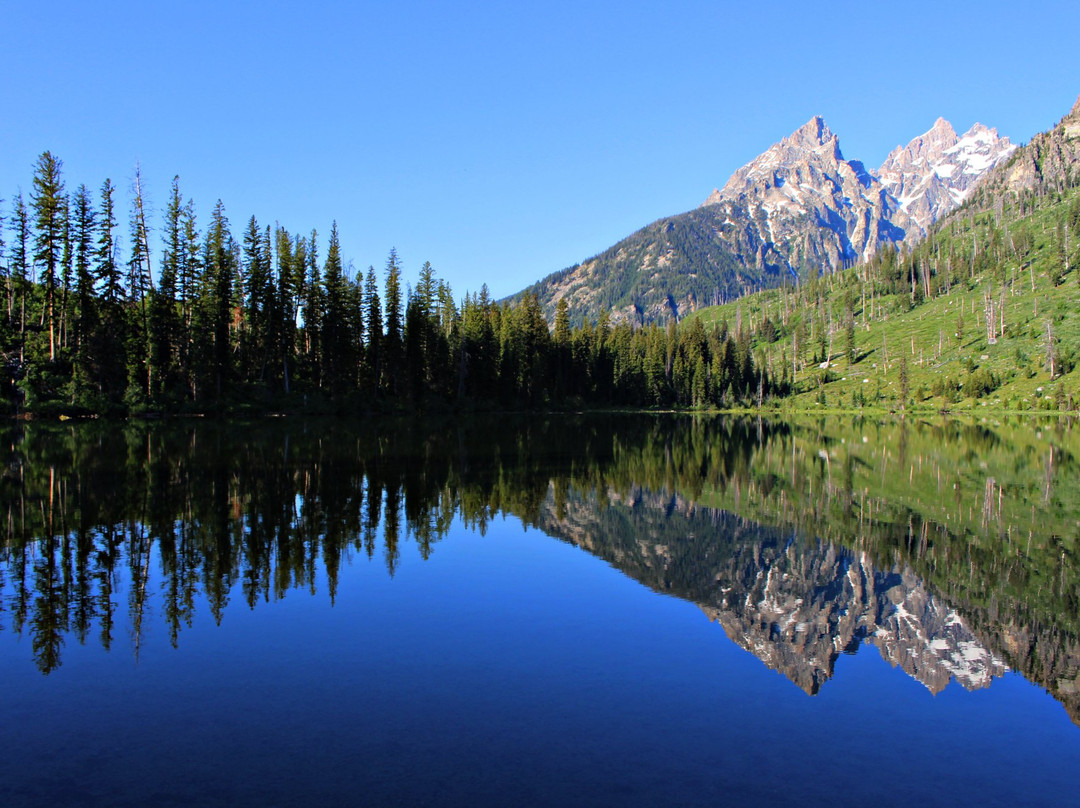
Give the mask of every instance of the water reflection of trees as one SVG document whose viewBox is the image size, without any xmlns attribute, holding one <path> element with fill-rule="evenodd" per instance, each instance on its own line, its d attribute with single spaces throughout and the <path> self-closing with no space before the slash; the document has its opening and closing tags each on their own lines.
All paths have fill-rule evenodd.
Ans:
<svg viewBox="0 0 1080 808">
<path fill-rule="evenodd" d="M 356 556 L 378 560 L 393 576 L 407 543 L 427 559 L 457 517 L 479 531 L 504 514 L 548 529 L 592 491 L 595 507 L 641 497 L 638 492 L 668 492 L 655 501 L 724 513 L 871 554 L 882 568 L 903 562 L 960 611 L 1009 663 L 1059 692 L 1076 672 L 1078 621 L 1077 528 L 1080 510 L 1075 438 L 1069 429 L 975 425 L 820 422 L 786 425 L 754 420 L 611 416 L 360 423 L 265 422 L 249 426 L 196 422 L 176 424 L 9 424 L 3 434 L 8 451 L 0 484 L 2 620 L 17 634 L 30 634 L 35 662 L 46 673 L 59 665 L 65 640 L 96 640 L 108 649 L 117 638 L 117 609 L 127 607 L 132 647 L 137 654 L 150 614 L 165 622 L 173 645 L 201 609 L 219 622 L 233 597 L 249 606 L 284 597 L 294 588 L 314 592 L 324 579 L 329 599 L 336 598 L 341 565 Z M 685 596 L 715 582 L 716 560 L 734 552 L 731 537 L 706 530 L 663 539 L 681 546 L 664 586 Z M 633 524 L 590 536 L 591 549 L 635 576 Z"/>
</svg>

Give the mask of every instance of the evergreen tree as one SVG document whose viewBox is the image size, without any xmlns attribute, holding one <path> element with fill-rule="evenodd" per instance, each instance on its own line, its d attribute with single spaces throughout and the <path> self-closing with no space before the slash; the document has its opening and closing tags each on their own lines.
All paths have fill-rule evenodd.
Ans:
<svg viewBox="0 0 1080 808">
<path fill-rule="evenodd" d="M 320 361 L 322 353 L 321 342 L 324 303 L 323 296 L 324 288 L 318 263 L 317 248 L 317 233 L 314 229 L 307 244 L 307 262 L 305 282 L 305 299 L 302 316 L 303 320 L 304 348 L 308 378 L 318 387 L 322 387 L 322 376 Z"/>
<path fill-rule="evenodd" d="M 364 284 L 364 306 L 366 313 L 366 321 L 365 326 L 368 337 L 364 360 L 364 375 L 365 385 L 372 394 L 377 393 L 381 377 L 381 351 L 384 339 L 381 302 L 379 296 L 375 271 L 373 266 L 368 267 Z"/>
<path fill-rule="evenodd" d="M 107 305 L 118 304 L 124 299 L 122 280 L 116 261 L 115 246 L 113 235 L 116 225 L 113 195 L 115 190 L 110 181 L 106 179 L 101 190 L 101 202 L 99 224 L 100 229 L 97 255 L 96 278 L 102 300 Z"/>
<path fill-rule="evenodd" d="M 96 325 L 96 303 L 92 270 L 96 222 L 90 194 L 85 185 L 79 185 L 73 199 L 72 221 L 74 249 L 75 291 L 75 316 L 74 325 L 75 355 L 73 363 L 73 402 L 78 403 L 86 396 L 90 359 L 90 341 Z"/>
<path fill-rule="evenodd" d="M 127 315 L 127 364 L 128 386 L 127 395 L 132 402 L 143 401 L 150 395 L 155 371 L 151 363 L 149 296 L 152 290 L 151 261 L 140 167 L 136 165 L 130 221 L 131 250 L 128 262 L 127 291 L 128 304 Z"/>
<path fill-rule="evenodd" d="M 409 374 L 409 386 L 413 398 L 417 399 L 435 387 L 435 377 L 440 374 L 438 369 L 442 362 L 439 349 L 439 326 L 436 316 L 436 296 L 438 285 L 430 262 L 425 262 L 421 269 L 417 287 L 407 306 L 404 338 L 406 366 Z"/>
<path fill-rule="evenodd" d="M 74 267 L 74 248 L 73 244 L 70 202 L 69 197 L 65 194 L 62 198 L 62 212 L 63 230 L 62 241 L 63 245 L 60 272 L 60 291 L 58 331 L 57 338 L 59 342 L 58 350 L 64 353 L 69 346 L 68 334 L 71 320 L 69 309 L 71 301 L 71 292 Z"/>
<path fill-rule="evenodd" d="M 57 271 L 61 258 L 64 217 L 63 183 L 60 174 L 62 162 L 48 151 L 39 156 L 35 169 L 31 199 L 36 231 L 34 260 L 43 270 L 42 282 L 45 288 L 44 318 L 48 320 L 49 340 L 49 360 L 55 360 L 56 350 L 55 315 L 56 303 Z"/>
<path fill-rule="evenodd" d="M 163 234 L 163 251 L 158 287 L 151 294 L 150 327 L 150 340 L 151 362 L 156 371 L 156 389 L 151 390 L 151 395 L 158 397 L 176 385 L 178 352 L 176 347 L 179 336 L 180 324 L 177 311 L 177 285 L 184 257 L 183 204 L 179 188 L 179 176 L 174 176 L 165 215 L 165 226 Z"/>
<path fill-rule="evenodd" d="M 116 225 L 112 183 L 106 178 L 100 192 L 97 247 L 94 275 L 98 290 L 98 318 L 97 327 L 90 340 L 93 367 L 90 373 L 95 390 L 106 399 L 116 399 L 123 388 L 126 364 L 126 324 L 123 305 L 124 299 L 123 278 L 116 260 L 116 250 L 113 236 Z"/>
<path fill-rule="evenodd" d="M 343 270 L 336 220 L 332 225 L 328 246 L 327 257 L 323 272 L 324 300 L 321 352 L 325 383 L 333 395 L 340 394 L 347 380 L 348 369 L 351 368 L 350 343 L 347 325 L 349 319 L 347 310 L 348 296 L 348 286 Z"/>
<path fill-rule="evenodd" d="M 8 317 L 10 322 L 15 316 L 13 312 L 16 297 L 18 311 L 17 315 L 20 350 L 20 365 L 24 360 L 25 335 L 26 327 L 26 297 L 29 291 L 30 282 L 28 270 L 30 231 L 28 214 L 20 191 L 14 200 L 13 219 L 15 230 L 15 238 L 13 243 L 8 276 L 10 281 L 8 292 Z"/>
<path fill-rule="evenodd" d="M 195 330 L 195 307 L 202 280 L 203 265 L 200 250 L 200 236 L 197 226 L 193 201 L 189 199 L 182 208 L 180 216 L 181 226 L 180 246 L 177 263 L 177 296 L 179 308 L 179 332 L 177 337 L 176 358 L 179 378 L 178 382 L 190 398 L 195 398 L 195 369 L 193 365 Z"/>
<path fill-rule="evenodd" d="M 245 374 L 249 380 L 257 379 L 265 383 L 267 367 L 270 361 L 276 327 L 275 318 L 275 291 L 273 278 L 271 253 L 267 235 L 259 228 L 256 218 L 252 216 L 245 231 L 243 242 L 244 266 L 244 280 L 243 299 L 245 316 L 241 351 Z"/>
<path fill-rule="evenodd" d="M 276 358 L 281 370 L 281 380 L 284 392 L 288 394 L 291 388 L 291 371 L 295 342 L 297 307 L 297 288 L 294 264 L 296 260 L 291 237 L 285 229 L 279 226 L 276 230 L 275 237 L 277 260 L 277 305 L 280 318 L 280 324 L 277 336 L 277 354 Z"/>
<path fill-rule="evenodd" d="M 382 352 L 382 363 L 385 389 L 393 396 L 400 394 L 400 375 L 403 358 L 403 337 L 401 275 L 396 251 L 392 248 L 386 264 L 384 289 L 385 307 L 385 327 L 384 346 Z"/>
<path fill-rule="evenodd" d="M 216 400 L 220 401 L 225 392 L 233 371 L 231 335 L 234 281 L 237 271 L 232 240 L 223 204 L 220 199 L 215 206 L 207 232 L 204 253 L 204 310 L 208 328 L 211 382 L 215 393 Z"/>
</svg>

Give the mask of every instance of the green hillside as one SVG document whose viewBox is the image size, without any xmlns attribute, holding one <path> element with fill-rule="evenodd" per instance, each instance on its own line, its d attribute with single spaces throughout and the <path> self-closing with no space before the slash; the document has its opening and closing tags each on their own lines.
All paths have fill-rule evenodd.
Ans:
<svg viewBox="0 0 1080 808">
<path fill-rule="evenodd" d="M 954 411 L 989 406 L 1011 410 L 1074 409 L 1080 401 L 1080 249 L 1080 188 L 1072 187 L 1052 191 L 1024 190 L 982 196 L 947 217 L 921 244 L 901 254 L 887 250 L 868 263 L 799 286 L 762 292 L 728 304 L 702 309 L 689 316 L 707 324 L 727 322 L 733 330 L 748 329 L 754 350 L 774 379 L 791 382 L 791 392 L 784 405 L 796 408 L 874 408 Z"/>
</svg>

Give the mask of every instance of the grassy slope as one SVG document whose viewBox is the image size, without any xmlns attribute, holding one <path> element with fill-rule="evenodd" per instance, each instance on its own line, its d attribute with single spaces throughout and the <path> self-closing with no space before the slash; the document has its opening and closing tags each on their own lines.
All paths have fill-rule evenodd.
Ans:
<svg viewBox="0 0 1080 808">
<path fill-rule="evenodd" d="M 755 339 L 755 350 L 764 353 L 775 377 L 780 373 L 784 352 L 789 366 L 792 358 L 792 336 L 800 320 L 812 318 L 817 310 L 831 311 L 834 324 L 828 381 L 824 383 L 825 405 L 820 404 L 823 370 L 810 360 L 818 339 L 808 346 L 807 363 L 795 373 L 795 393 L 784 405 L 796 409 L 851 408 L 860 392 L 866 406 L 896 409 L 900 402 L 900 353 L 906 354 L 909 396 L 906 408 L 953 411 L 986 407 L 1021 410 L 1056 409 L 1054 394 L 1061 385 L 1066 407 L 1080 403 L 1080 367 L 1050 378 L 1047 356 L 1047 322 L 1051 325 L 1058 353 L 1068 369 L 1080 352 L 1080 268 L 1074 263 L 1057 287 L 1051 282 L 1051 270 L 1058 257 L 1054 230 L 1079 192 L 1075 192 L 1007 225 L 1013 236 L 1030 233 L 1032 248 L 1022 259 L 1010 256 L 932 299 L 911 307 L 909 294 L 888 295 L 862 305 L 864 287 L 859 288 L 858 267 L 822 280 L 822 303 L 804 301 L 803 310 L 790 313 L 786 326 L 781 324 L 782 290 L 769 290 L 729 304 L 702 309 L 693 314 L 708 325 L 725 320 L 734 329 L 741 308 L 743 324 L 755 332 L 765 315 L 778 324 L 778 339 L 771 343 Z M 993 213 L 981 213 L 974 216 L 974 233 L 963 216 L 952 217 L 953 228 L 944 228 L 935 236 L 944 253 L 952 243 L 968 246 L 974 239 L 985 240 Z M 989 290 L 998 302 L 1004 289 L 1005 330 L 994 345 L 988 343 L 984 318 L 984 296 Z M 845 292 L 850 289 L 855 299 L 857 361 L 851 365 L 844 355 L 846 338 L 842 324 Z M 977 400 L 963 394 L 963 383 L 969 382 L 972 370 L 986 369 L 1000 380 L 1000 387 Z M 959 384 L 960 394 L 931 395 L 946 380 Z M 964 324 L 961 340 L 956 337 L 961 310 Z"/>
</svg>

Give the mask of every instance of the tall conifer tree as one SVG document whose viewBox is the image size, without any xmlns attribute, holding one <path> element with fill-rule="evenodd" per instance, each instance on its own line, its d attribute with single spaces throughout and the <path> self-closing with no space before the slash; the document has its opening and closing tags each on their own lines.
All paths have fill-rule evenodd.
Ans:
<svg viewBox="0 0 1080 808">
<path fill-rule="evenodd" d="M 54 361 L 56 353 L 56 304 L 57 270 L 60 264 L 63 244 L 64 210 L 63 183 L 61 177 L 62 162 L 47 150 L 40 155 L 36 164 L 31 199 L 36 231 L 34 259 L 44 272 L 41 281 L 45 287 L 44 318 L 48 321 L 49 339 L 49 360 Z"/>
</svg>

